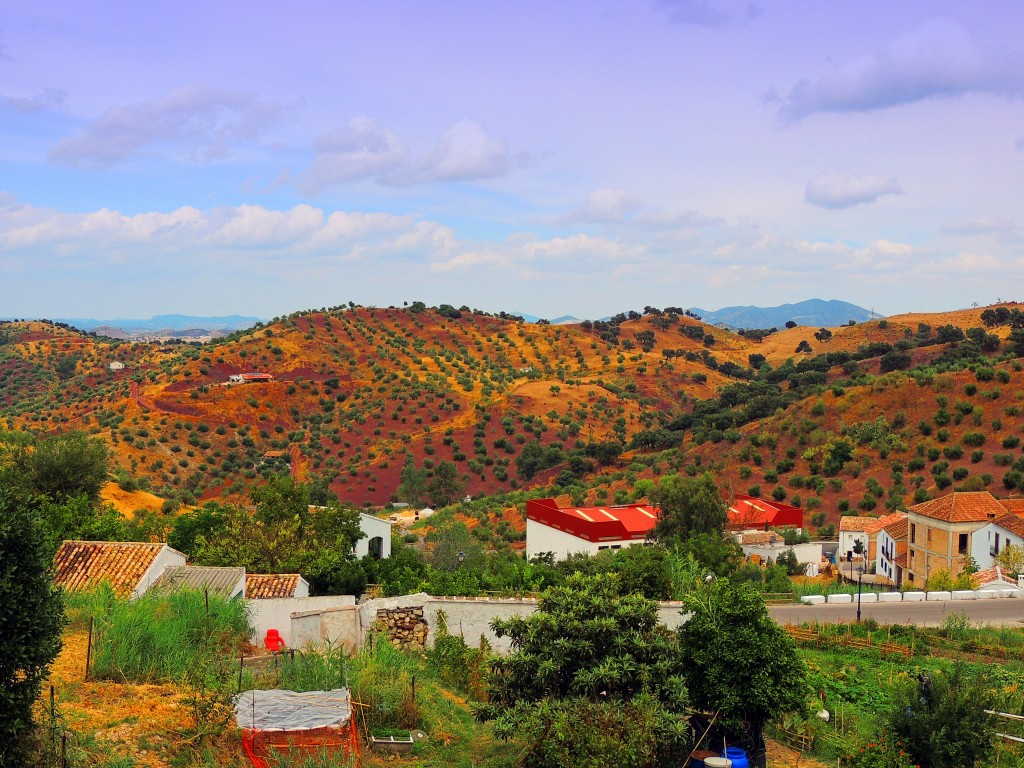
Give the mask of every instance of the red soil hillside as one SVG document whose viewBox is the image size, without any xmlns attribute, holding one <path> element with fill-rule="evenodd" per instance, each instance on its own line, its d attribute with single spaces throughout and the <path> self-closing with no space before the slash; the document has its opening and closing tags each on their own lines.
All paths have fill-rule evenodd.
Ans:
<svg viewBox="0 0 1024 768">
<path fill-rule="evenodd" d="M 454 319 L 432 310 L 360 309 L 302 313 L 200 348 L 111 343 L 46 324 L 17 325 L 20 338 L 2 348 L 0 362 L 22 373 L 6 412 L 18 426 L 38 430 L 81 428 L 108 439 L 118 465 L 132 475 L 148 478 L 161 495 L 241 498 L 260 475 L 290 463 L 298 477 L 324 476 L 344 501 L 382 505 L 394 496 L 406 457 L 429 469 L 442 459 L 456 462 L 472 495 L 515 487 L 515 457 L 530 440 L 570 447 L 578 441 L 626 440 L 695 397 L 706 398 L 731 379 L 714 368 L 728 361 L 745 370 L 749 340 L 681 318 L 645 317 L 620 324 L 618 346 L 579 326 L 534 325 L 467 312 Z M 270 373 L 274 380 L 266 384 L 227 385 L 230 375 L 252 371 Z M 61 378 L 57 363 L 73 355 L 75 366 Z M 108 370 L 115 358 L 129 364 L 127 374 Z M 705 333 L 715 338 L 713 350 L 704 344 Z"/>
</svg>

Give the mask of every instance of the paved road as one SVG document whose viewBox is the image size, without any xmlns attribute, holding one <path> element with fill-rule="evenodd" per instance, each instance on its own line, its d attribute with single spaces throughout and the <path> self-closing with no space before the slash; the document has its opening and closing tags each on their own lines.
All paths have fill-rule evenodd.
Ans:
<svg viewBox="0 0 1024 768">
<path fill-rule="evenodd" d="M 979 601 L 940 601 L 916 603 L 862 603 L 862 619 L 873 618 L 880 624 L 913 624 L 919 626 L 940 626 L 949 613 L 966 613 L 974 623 L 996 626 L 1013 626 L 1024 627 L 1024 599 L 999 598 Z M 769 613 L 780 624 L 799 624 L 811 622 L 826 623 L 847 623 L 856 621 L 857 604 L 796 605 L 768 606 Z"/>
</svg>

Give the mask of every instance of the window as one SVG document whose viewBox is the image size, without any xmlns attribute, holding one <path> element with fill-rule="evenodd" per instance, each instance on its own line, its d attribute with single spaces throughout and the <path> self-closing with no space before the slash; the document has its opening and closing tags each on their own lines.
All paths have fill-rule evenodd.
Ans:
<svg viewBox="0 0 1024 768">
<path fill-rule="evenodd" d="M 910 543 L 916 543 L 916 524 L 911 524 L 910 529 Z"/>
<path fill-rule="evenodd" d="M 962 555 L 967 553 L 968 549 L 968 544 L 969 534 L 963 533 L 965 534 L 959 534 L 958 545 L 958 554 Z"/>
</svg>

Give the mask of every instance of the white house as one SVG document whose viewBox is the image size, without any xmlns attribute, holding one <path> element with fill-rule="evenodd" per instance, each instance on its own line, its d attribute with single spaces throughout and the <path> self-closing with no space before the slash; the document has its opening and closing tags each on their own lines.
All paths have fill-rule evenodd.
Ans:
<svg viewBox="0 0 1024 768">
<path fill-rule="evenodd" d="M 970 555 L 979 568 L 983 570 L 990 568 L 994 565 L 996 556 L 1002 551 L 1011 546 L 1020 548 L 1024 546 L 1024 519 L 1012 513 L 1007 513 L 986 524 L 971 535 Z"/>
<path fill-rule="evenodd" d="M 893 520 L 882 527 L 878 533 L 875 562 L 875 568 L 876 574 L 883 576 L 892 584 L 897 586 L 901 585 L 903 572 L 905 566 L 908 543 L 908 533 L 909 527 L 907 514 L 901 514 L 897 519 Z"/>
<path fill-rule="evenodd" d="M 360 513 L 360 529 L 366 535 L 356 542 L 353 551 L 358 559 L 369 554 L 378 559 L 385 559 L 391 556 L 391 537 L 392 521 L 380 518 L 364 513 Z"/>
<path fill-rule="evenodd" d="M 120 371 L 126 369 L 126 364 L 120 361 L 115 360 L 109 363 L 108 367 L 110 371 Z"/>
<path fill-rule="evenodd" d="M 530 558 L 551 552 L 558 560 L 575 553 L 595 554 L 601 551 L 644 543 L 648 534 L 658 520 L 659 508 L 644 504 L 619 505 L 604 507 L 579 507 L 559 508 L 553 499 L 527 500 L 526 543 L 526 557 Z"/>
</svg>

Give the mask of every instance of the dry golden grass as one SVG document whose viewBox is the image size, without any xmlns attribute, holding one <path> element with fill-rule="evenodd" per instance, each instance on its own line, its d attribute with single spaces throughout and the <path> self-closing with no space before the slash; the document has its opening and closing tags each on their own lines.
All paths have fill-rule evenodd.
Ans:
<svg viewBox="0 0 1024 768">
<path fill-rule="evenodd" d="M 110 482 L 101 490 L 100 497 L 103 502 L 113 505 L 124 517 L 132 517 L 135 511 L 142 509 L 156 511 L 160 510 L 164 500 L 160 497 L 143 490 L 127 491 L 120 488 L 116 483 Z"/>
</svg>

